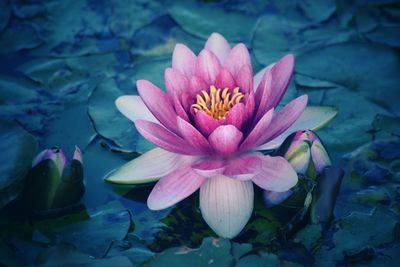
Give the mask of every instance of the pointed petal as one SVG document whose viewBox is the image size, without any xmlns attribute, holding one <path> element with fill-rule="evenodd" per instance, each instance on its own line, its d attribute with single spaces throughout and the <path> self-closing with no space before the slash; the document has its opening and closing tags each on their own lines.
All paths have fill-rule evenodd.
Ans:
<svg viewBox="0 0 400 267">
<path fill-rule="evenodd" d="M 213 159 L 204 159 L 206 160 L 201 160 L 195 163 L 191 166 L 194 171 L 196 172 L 200 175 L 207 178 L 211 178 L 222 174 L 225 168 L 225 164 L 226 164 L 223 160 Z"/>
<path fill-rule="evenodd" d="M 189 48 L 182 44 L 177 44 L 174 49 L 172 57 L 172 67 L 180 72 L 188 78 L 189 78 L 194 75 L 195 71 L 196 60 L 196 56 L 195 55 Z"/>
<path fill-rule="evenodd" d="M 201 110 L 196 113 L 194 119 L 197 127 L 207 138 L 219 125 L 220 127 L 220 123 L 216 120 Z"/>
<path fill-rule="evenodd" d="M 285 139 L 291 134 L 299 130 L 304 130 L 309 129 L 315 131 L 323 127 L 327 124 L 334 119 L 338 112 L 336 108 L 331 107 L 317 106 L 309 106 L 311 107 L 306 107 L 304 111 L 298 119 L 288 129 L 273 140 L 257 148 L 259 150 L 265 150 L 274 149 L 280 146 Z"/>
<path fill-rule="evenodd" d="M 318 174 L 322 172 L 325 167 L 332 165 L 329 157 L 327 152 L 322 144 L 319 140 L 315 140 L 312 145 L 311 148 L 311 154 L 315 169 L 317 173 Z"/>
<path fill-rule="evenodd" d="M 178 116 L 177 121 L 178 127 L 183 138 L 192 146 L 198 150 L 201 151 L 205 154 L 211 154 L 212 150 L 208 141 L 201 133 L 188 122 L 179 117 Z"/>
<path fill-rule="evenodd" d="M 164 79 L 168 94 L 169 94 L 171 98 L 175 96 L 175 95 L 179 95 L 181 94 L 188 89 L 189 85 L 189 80 L 182 74 L 178 71 L 172 68 L 167 68 L 165 71 Z"/>
<path fill-rule="evenodd" d="M 267 69 L 265 72 L 263 77 L 261 81 L 255 94 L 256 112 L 254 121 L 258 121 L 267 111 L 266 109 L 272 92 L 272 76 L 271 69 Z"/>
<path fill-rule="evenodd" d="M 112 172 L 105 177 L 105 180 L 109 182 L 121 184 L 136 184 L 147 183 L 159 180 L 162 177 L 170 173 L 182 165 L 196 158 L 169 152 L 160 148 L 155 148 L 136 158 L 123 165 L 123 166 Z"/>
<path fill-rule="evenodd" d="M 241 151 L 244 151 L 254 146 L 260 145 L 258 144 L 263 142 L 261 139 L 265 133 L 265 132 L 268 128 L 272 120 L 274 110 L 272 109 L 266 113 L 258 122 L 245 139 L 241 145 L 240 148 Z"/>
<path fill-rule="evenodd" d="M 253 182 L 263 189 L 266 190 L 278 192 L 282 192 L 286 191 L 295 186 L 298 180 L 298 176 L 287 160 L 282 157 L 272 157 L 268 155 L 261 157 L 262 161 L 262 167 L 258 175 L 251 179 Z"/>
<path fill-rule="evenodd" d="M 261 153 L 256 153 L 252 154 L 249 154 L 234 158 L 229 160 L 227 164 L 223 173 L 224 175 L 235 179 L 242 180 L 247 180 L 251 179 L 259 173 L 261 167 L 262 161 L 260 157 Z"/>
<path fill-rule="evenodd" d="M 189 196 L 197 190 L 206 180 L 205 178 L 199 175 L 191 169 L 188 165 L 184 165 L 167 175 L 161 178 L 154 187 L 148 198 L 147 203 L 149 209 L 154 210 L 159 210 L 167 208 L 175 204 Z"/>
<path fill-rule="evenodd" d="M 221 34 L 217 33 L 212 33 L 208 39 L 205 45 L 205 48 L 214 53 L 218 58 L 222 65 L 224 63 L 231 49 L 229 44 L 227 41 Z"/>
<path fill-rule="evenodd" d="M 266 67 L 265 67 L 258 72 L 257 72 L 255 76 L 254 74 L 253 81 L 253 87 L 254 91 L 257 91 L 257 89 L 264 75 L 266 70 L 272 67 L 275 63 L 273 63 L 271 64 Z"/>
<path fill-rule="evenodd" d="M 77 146 L 75 146 L 75 150 L 73 156 L 73 160 L 76 160 L 83 164 L 82 155 L 82 153 L 79 147 Z"/>
<path fill-rule="evenodd" d="M 251 181 L 241 181 L 229 178 L 225 176 L 218 176 L 207 180 L 207 181 L 200 189 L 200 206 L 202 215 L 205 221 L 216 234 L 224 238 L 233 238 L 239 234 L 249 220 L 253 210 L 254 194 L 253 185 Z"/>
<path fill-rule="evenodd" d="M 197 59 L 196 70 L 196 75 L 200 77 L 209 85 L 214 84 L 216 80 L 217 75 L 220 71 L 221 67 L 221 65 L 218 59 L 213 53 L 206 49 L 205 49 L 200 52 L 200 53 Z"/>
<path fill-rule="evenodd" d="M 242 132 L 232 125 L 221 125 L 213 131 L 210 135 L 208 139 L 212 147 L 214 148 L 215 152 L 221 156 L 227 157 L 231 155 L 237 151 L 239 144 L 243 137 Z"/>
<path fill-rule="evenodd" d="M 234 106 L 233 107 L 228 113 L 225 120 L 225 124 L 229 124 L 234 125 L 237 129 L 241 129 L 243 125 L 246 121 L 247 117 L 246 115 L 246 111 L 245 107 L 243 103 L 239 103 Z"/>
<path fill-rule="evenodd" d="M 162 124 L 167 128 L 172 131 L 176 132 L 176 114 L 173 107 L 167 94 L 150 82 L 146 80 L 138 80 L 136 83 L 138 91 L 143 101 L 148 108 L 151 112 L 160 122 Z"/>
<path fill-rule="evenodd" d="M 242 92 L 246 93 L 250 92 L 253 88 L 253 84 L 252 69 L 250 65 L 243 65 L 241 69 L 239 71 L 235 78 L 237 85 L 241 90 Z"/>
<path fill-rule="evenodd" d="M 56 166 L 58 170 L 60 175 L 62 175 L 62 173 L 67 162 L 67 158 L 63 150 L 57 147 L 53 147 L 53 148 L 44 150 L 36 156 L 34 160 L 32 162 L 32 167 L 36 166 L 38 164 L 42 161 L 47 160 L 52 160 Z"/>
<path fill-rule="evenodd" d="M 235 45 L 230 52 L 224 64 L 224 67 L 235 77 L 243 66 L 247 65 L 251 66 L 251 62 L 250 57 L 248 50 L 244 44 L 242 43 L 238 43 L 240 44 Z"/>
<path fill-rule="evenodd" d="M 117 108 L 123 115 L 129 119 L 134 122 L 138 119 L 140 119 L 150 121 L 156 123 L 160 123 L 154 116 L 147 107 L 144 103 L 140 96 L 130 95 L 119 96 L 115 101 L 115 104 Z"/>
<path fill-rule="evenodd" d="M 277 205 L 281 203 L 290 197 L 293 193 L 293 191 L 291 190 L 286 191 L 282 192 L 277 192 L 264 190 L 263 193 L 263 197 L 264 203 L 267 208 Z"/>
<path fill-rule="evenodd" d="M 198 155 L 202 153 L 196 150 L 190 146 L 187 142 L 178 136 L 161 126 L 161 125 L 146 121 L 138 120 L 134 123 L 137 129 L 144 138 L 158 146 L 168 151 L 175 153 L 187 155 Z"/>
<path fill-rule="evenodd" d="M 224 89 L 225 88 L 233 89 L 236 87 L 236 83 L 232 75 L 229 71 L 222 67 L 216 78 L 215 86 L 218 88 Z"/>
</svg>

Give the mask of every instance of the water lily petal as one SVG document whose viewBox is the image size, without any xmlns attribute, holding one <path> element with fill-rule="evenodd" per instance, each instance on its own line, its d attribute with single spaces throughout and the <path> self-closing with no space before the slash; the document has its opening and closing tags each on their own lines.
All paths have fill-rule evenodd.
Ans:
<svg viewBox="0 0 400 267">
<path fill-rule="evenodd" d="M 203 176 L 207 178 L 211 178 L 222 174 L 225 168 L 226 163 L 224 160 L 216 159 L 204 159 L 197 162 L 196 162 L 191 166 L 193 170 L 202 176 Z"/>
<path fill-rule="evenodd" d="M 238 43 L 240 44 L 235 45 L 230 52 L 224 64 L 224 67 L 234 76 L 232 77 L 236 77 L 238 73 L 244 65 L 248 65 L 251 66 L 251 61 L 250 56 L 248 50 L 244 44 L 242 43 Z"/>
<path fill-rule="evenodd" d="M 172 59 L 172 67 L 177 70 L 179 71 L 188 78 L 189 78 L 195 74 L 196 59 L 197 59 L 195 54 L 186 46 L 182 44 L 176 44 L 176 45 L 173 52 Z"/>
<path fill-rule="evenodd" d="M 257 91 L 257 89 L 260 83 L 261 82 L 266 70 L 272 67 L 275 63 L 273 63 L 271 64 L 266 67 L 265 67 L 258 72 L 257 72 L 255 76 L 254 74 L 253 81 L 253 87 L 254 91 Z"/>
<path fill-rule="evenodd" d="M 295 186 L 298 180 L 298 176 L 292 167 L 287 160 L 282 157 L 272 157 L 268 155 L 263 156 L 259 156 L 262 160 L 262 166 L 259 174 L 253 177 L 252 180 L 254 183 L 263 189 L 266 190 L 278 192 L 282 192 L 286 191 Z"/>
<path fill-rule="evenodd" d="M 165 127 L 174 132 L 177 132 L 176 121 L 176 114 L 168 95 L 159 88 L 150 82 L 146 80 L 138 80 L 136 83 L 138 91 L 143 101 L 148 108 L 151 112 Z"/>
<path fill-rule="evenodd" d="M 32 162 L 32 167 L 36 166 L 38 164 L 42 161 L 47 160 L 52 160 L 55 164 L 58 170 L 60 175 L 62 175 L 62 173 L 67 162 L 67 158 L 63 150 L 57 147 L 52 148 L 44 150 L 36 156 Z"/>
<path fill-rule="evenodd" d="M 221 67 L 221 65 L 218 59 L 215 55 L 215 54 L 210 51 L 206 49 L 203 49 L 200 53 L 197 59 L 196 68 L 196 75 L 197 75 L 203 79 L 208 85 L 211 85 L 215 83 L 216 79 L 217 76 L 220 71 Z"/>
<path fill-rule="evenodd" d="M 159 210 L 167 208 L 175 204 L 189 196 L 197 190 L 206 180 L 206 179 L 192 170 L 188 165 L 184 165 L 167 175 L 161 178 L 154 187 L 148 198 L 147 203 L 149 209 L 154 210 Z"/>
<path fill-rule="evenodd" d="M 175 96 L 175 95 L 179 95 L 181 94 L 189 88 L 189 80 L 182 74 L 178 71 L 172 68 L 167 68 L 165 71 L 164 79 L 168 94 L 169 94 L 171 98 Z"/>
<path fill-rule="evenodd" d="M 229 160 L 227 164 L 223 173 L 224 175 L 235 179 L 242 180 L 248 180 L 252 178 L 259 173 L 261 167 L 262 161 L 259 155 L 263 155 L 260 153 L 255 153 L 253 154 L 249 154 L 234 158 Z"/>
<path fill-rule="evenodd" d="M 243 136 L 242 132 L 232 125 L 221 125 L 214 130 L 210 135 L 208 139 L 211 145 L 214 149 L 217 154 L 221 156 L 227 157 L 236 152 L 240 142 L 242 140 Z"/>
<path fill-rule="evenodd" d="M 178 116 L 177 121 L 178 127 L 180 131 L 183 138 L 192 146 L 198 150 L 203 152 L 205 154 L 210 154 L 212 151 L 210 144 L 206 138 L 194 127 L 188 122 L 183 119 L 179 117 Z"/>
<path fill-rule="evenodd" d="M 79 147 L 77 146 L 75 146 L 75 150 L 73 156 L 73 160 L 76 160 L 80 162 L 81 163 L 83 163 L 82 154 L 82 153 Z"/>
<path fill-rule="evenodd" d="M 293 142 L 284 156 L 289 162 L 297 173 L 304 174 L 306 173 L 309 167 L 311 156 L 310 147 L 308 143 L 303 141 L 298 141 L 300 142 Z"/>
<path fill-rule="evenodd" d="M 217 120 L 206 114 L 204 111 L 200 110 L 195 114 L 194 120 L 197 127 L 207 138 L 220 124 Z"/>
<path fill-rule="evenodd" d="M 121 184 L 136 184 L 147 183 L 159 180 L 162 177 L 172 172 L 183 164 L 195 159 L 195 157 L 185 156 L 178 154 L 169 152 L 160 148 L 155 148 L 130 161 L 108 175 L 105 179 L 109 182 Z"/>
<path fill-rule="evenodd" d="M 235 78 L 237 84 L 241 90 L 242 92 L 246 93 L 250 92 L 253 88 L 253 83 L 252 70 L 251 65 L 243 65 L 241 69 L 239 71 Z"/>
<path fill-rule="evenodd" d="M 254 193 L 252 181 L 242 181 L 229 178 L 225 176 L 217 176 L 207 180 L 205 184 L 200 188 L 200 207 L 203 218 L 213 231 L 221 237 L 226 238 L 233 238 L 239 234 L 249 220 L 253 210 L 254 200 Z"/>
<path fill-rule="evenodd" d="M 218 58 L 222 65 L 224 63 L 231 49 L 229 44 L 227 41 L 221 34 L 217 33 L 212 33 L 208 39 L 205 45 L 205 48 L 214 53 Z"/>
<path fill-rule="evenodd" d="M 289 190 L 282 192 L 277 192 L 264 190 L 263 193 L 263 197 L 264 203 L 267 208 L 277 205 L 281 203 L 287 199 L 293 194 L 293 190 Z"/>
<path fill-rule="evenodd" d="M 324 126 L 334 119 L 338 112 L 336 108 L 331 107 L 315 106 L 309 106 L 311 107 L 306 107 L 304 111 L 300 116 L 288 129 L 278 136 L 271 141 L 268 142 L 257 148 L 257 150 L 265 150 L 274 149 L 280 146 L 285 139 L 291 134 L 299 130 L 304 130 L 308 129 L 316 131 Z"/>
<path fill-rule="evenodd" d="M 224 89 L 225 88 L 233 89 L 234 88 L 237 86 L 235 81 L 232 75 L 229 71 L 222 67 L 216 78 L 215 85 L 218 88 Z"/>
<path fill-rule="evenodd" d="M 266 109 L 272 93 L 272 76 L 271 69 L 267 69 L 264 73 L 264 74 L 255 94 L 255 101 L 257 109 L 256 116 L 255 114 L 254 122 L 256 122 L 265 114 L 267 110 Z"/>
<path fill-rule="evenodd" d="M 255 146 L 262 141 L 259 139 L 264 135 L 270 124 L 272 120 L 274 110 L 272 109 L 266 113 L 258 122 L 245 139 L 241 145 L 240 148 L 241 151 L 244 151 L 251 147 Z"/>
<path fill-rule="evenodd" d="M 319 139 L 318 139 L 313 142 L 313 143 L 311 147 L 311 155 L 314 165 L 317 174 L 321 173 L 325 167 L 332 165 L 329 157 L 327 152 L 322 144 Z"/>
<path fill-rule="evenodd" d="M 192 147 L 184 140 L 170 131 L 158 124 L 147 121 L 142 120 L 138 120 L 134 123 L 137 129 L 144 138 L 158 146 L 166 150 L 174 153 L 178 153 L 186 155 L 198 155 L 202 154 L 201 151 L 198 151 Z"/>
<path fill-rule="evenodd" d="M 125 95 L 119 97 L 115 100 L 115 104 L 118 110 L 126 117 L 130 120 L 134 122 L 138 119 L 140 119 L 154 122 L 155 123 L 160 123 L 154 116 L 147 107 L 144 103 L 140 96 L 132 95 Z"/>
<path fill-rule="evenodd" d="M 232 107 L 232 108 L 228 113 L 225 119 L 225 123 L 223 124 L 229 124 L 234 125 L 237 129 L 241 129 L 247 118 L 246 109 L 243 103 L 239 103 Z"/>
</svg>

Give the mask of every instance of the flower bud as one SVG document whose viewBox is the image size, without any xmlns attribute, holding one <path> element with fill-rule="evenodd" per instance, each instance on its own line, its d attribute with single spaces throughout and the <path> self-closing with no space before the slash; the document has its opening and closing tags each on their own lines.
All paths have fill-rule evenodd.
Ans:
<svg viewBox="0 0 400 267">
<path fill-rule="evenodd" d="M 313 131 L 309 130 L 299 131 L 293 134 L 286 139 L 282 147 L 288 147 L 283 153 L 284 157 L 289 161 L 298 174 L 307 174 L 310 176 L 315 177 L 322 172 L 324 168 L 331 165 L 331 162 L 329 158 L 328 154 L 319 138 Z"/>
</svg>

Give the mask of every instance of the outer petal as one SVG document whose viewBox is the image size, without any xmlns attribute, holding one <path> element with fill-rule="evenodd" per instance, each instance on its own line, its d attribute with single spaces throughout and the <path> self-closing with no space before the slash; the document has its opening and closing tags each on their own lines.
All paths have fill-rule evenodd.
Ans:
<svg viewBox="0 0 400 267">
<path fill-rule="evenodd" d="M 199 174 L 200 175 L 209 178 L 211 178 L 222 174 L 225 168 L 225 166 L 226 162 L 222 160 L 218 159 L 204 159 L 195 163 L 191 166 L 193 170 Z"/>
<path fill-rule="evenodd" d="M 237 74 L 235 78 L 237 84 L 241 89 L 241 91 L 247 93 L 251 91 L 253 87 L 253 83 L 252 70 L 251 65 L 243 65 L 242 67 Z"/>
<path fill-rule="evenodd" d="M 134 122 L 138 119 L 140 119 L 150 121 L 155 123 L 159 123 L 159 122 L 150 111 L 144 103 L 140 96 L 128 95 L 118 97 L 115 101 L 115 104 L 118 109 L 123 115 L 129 119 Z"/>
<path fill-rule="evenodd" d="M 218 176 L 208 180 L 200 189 L 200 205 L 202 216 L 207 223 L 213 230 L 217 234 L 221 237 L 228 238 L 232 238 L 239 234 L 248 221 L 252 213 L 254 200 L 254 196 L 253 185 L 251 181 L 241 181 L 229 178 L 225 176 Z"/>
<path fill-rule="evenodd" d="M 232 75 L 229 71 L 224 68 L 222 68 L 218 74 L 216 78 L 215 86 L 218 88 L 223 88 L 221 89 L 227 88 L 232 89 L 236 87 L 236 83 Z"/>
<path fill-rule="evenodd" d="M 199 188 L 206 180 L 205 178 L 199 175 L 190 168 L 189 165 L 184 165 L 166 176 L 162 177 L 158 183 L 154 187 L 151 193 L 148 198 L 147 203 L 148 207 L 152 210 L 159 210 L 167 208 L 173 205 L 189 196 Z"/>
<path fill-rule="evenodd" d="M 311 154 L 315 169 L 317 173 L 318 174 L 322 172 L 325 167 L 332 165 L 329 157 L 327 152 L 322 144 L 319 140 L 315 140 L 312 145 L 311 148 Z"/>
<path fill-rule="evenodd" d="M 172 98 L 176 95 L 180 95 L 181 94 L 189 88 L 189 80 L 182 74 L 178 71 L 172 68 L 166 68 L 164 78 L 167 91 L 171 98 Z"/>
<path fill-rule="evenodd" d="M 203 152 L 205 154 L 209 154 L 213 151 L 212 150 L 208 141 L 201 133 L 188 122 L 179 117 L 178 116 L 177 121 L 178 127 L 184 139 L 192 146 L 198 150 Z"/>
<path fill-rule="evenodd" d="M 189 78 L 194 75 L 195 71 L 196 60 L 196 56 L 195 55 L 189 48 L 182 44 L 177 44 L 174 49 L 172 57 L 172 67 L 177 70 L 179 71 L 187 77 Z"/>
<path fill-rule="evenodd" d="M 263 193 L 263 199 L 265 204 L 267 208 L 277 205 L 281 203 L 291 196 L 293 193 L 293 191 L 291 190 L 280 192 L 268 191 L 264 190 Z"/>
<path fill-rule="evenodd" d="M 248 65 L 251 66 L 251 62 L 249 53 L 246 47 L 243 43 L 240 43 L 233 47 L 226 60 L 224 64 L 224 67 L 229 71 L 230 71 L 233 76 L 236 77 L 236 76 L 240 70 L 244 65 Z"/>
<path fill-rule="evenodd" d="M 67 162 L 67 158 L 63 150 L 57 147 L 55 147 L 51 149 L 46 149 L 39 153 L 32 162 L 32 167 L 36 166 L 38 164 L 42 161 L 47 160 L 52 160 L 56 166 L 58 170 L 60 175 L 62 175 L 65 166 Z"/>
<path fill-rule="evenodd" d="M 306 173 L 309 167 L 311 156 L 310 147 L 308 143 L 303 141 L 298 141 L 300 142 L 293 142 L 284 156 L 289 162 L 297 173 L 304 174 Z"/>
<path fill-rule="evenodd" d="M 215 120 L 215 119 L 208 115 L 203 111 L 202 112 L 201 110 L 196 113 L 194 118 L 197 128 L 207 137 L 220 125 L 219 121 Z"/>
<path fill-rule="evenodd" d="M 214 84 L 216 80 L 217 75 L 220 71 L 221 67 L 221 65 L 217 57 L 210 51 L 206 49 L 205 49 L 200 52 L 200 53 L 197 59 L 196 68 L 196 75 L 200 77 L 209 85 Z"/>
<path fill-rule="evenodd" d="M 271 64 L 266 67 L 265 67 L 258 72 L 257 72 L 255 76 L 254 74 L 253 81 L 253 87 L 254 91 L 257 91 L 257 89 L 264 75 L 266 70 L 272 67 L 275 63 L 273 63 Z"/>
<path fill-rule="evenodd" d="M 167 128 L 175 132 L 176 132 L 176 114 L 173 107 L 167 94 L 150 82 L 146 80 L 138 80 L 136 83 L 138 91 L 143 101 L 154 116 Z"/>
<path fill-rule="evenodd" d="M 286 191 L 295 186 L 298 180 L 297 174 L 288 162 L 282 157 L 272 157 L 268 155 L 261 157 L 263 161 L 261 171 L 251 180 L 257 185 L 265 190 L 273 191 L 278 192 L 282 192 Z"/>
<path fill-rule="evenodd" d="M 217 33 L 212 33 L 208 39 L 205 45 L 205 48 L 214 53 L 218 58 L 222 65 L 224 63 L 231 49 L 229 44 L 227 41 L 221 34 Z"/>
<path fill-rule="evenodd" d="M 201 152 L 196 150 L 190 146 L 187 142 L 178 136 L 174 134 L 158 124 L 146 121 L 141 120 L 137 120 L 135 123 L 136 128 L 141 134 L 145 138 L 149 141 L 162 148 L 168 151 L 175 153 L 189 155 L 197 155 L 202 154 Z"/>
<path fill-rule="evenodd" d="M 215 129 L 210 135 L 208 139 L 211 145 L 214 149 L 216 153 L 222 156 L 227 157 L 231 155 L 237 151 L 239 144 L 243 137 L 242 132 L 238 130 L 235 126 L 231 125 L 222 125 Z"/>
<path fill-rule="evenodd" d="M 272 76 L 271 69 L 267 69 L 264 73 L 264 74 L 255 94 L 256 112 L 254 121 L 256 122 L 267 112 L 266 108 L 271 97 L 272 91 Z"/>
<path fill-rule="evenodd" d="M 194 157 L 185 156 L 169 152 L 160 148 L 155 148 L 132 160 L 125 164 L 121 167 L 107 175 L 105 179 L 109 182 L 121 184 L 138 184 L 151 182 L 155 181 L 168 174 L 183 164 L 195 159 Z"/>
<path fill-rule="evenodd" d="M 229 160 L 227 164 L 223 173 L 224 175 L 235 179 L 242 180 L 247 180 L 251 179 L 258 174 L 261 168 L 262 161 L 260 157 L 261 153 L 257 153 L 253 154 L 249 154 L 245 155 Z"/>
<path fill-rule="evenodd" d="M 320 129 L 334 119 L 338 112 L 337 108 L 330 107 L 317 106 L 313 107 L 306 107 L 304 111 L 298 119 L 285 131 L 273 140 L 257 148 L 259 150 L 263 150 L 274 149 L 280 146 L 282 143 L 290 134 L 299 130 L 304 130 L 309 129 L 314 131 Z"/>
</svg>

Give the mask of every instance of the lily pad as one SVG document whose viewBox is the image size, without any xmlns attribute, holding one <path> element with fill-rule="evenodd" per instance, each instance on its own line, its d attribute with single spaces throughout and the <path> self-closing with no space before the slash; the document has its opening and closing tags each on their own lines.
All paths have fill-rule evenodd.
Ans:
<svg viewBox="0 0 400 267">
<path fill-rule="evenodd" d="M 16 51 L 27 49 L 35 48 L 44 43 L 43 39 L 38 32 L 32 25 L 28 24 L 15 24 L 10 27 L 6 28 L 0 36 L 0 46 L 3 48 L 0 50 L 0 54 L 7 54 Z"/>
<path fill-rule="evenodd" d="M 31 163 L 37 149 L 37 145 L 34 137 L 21 128 L 20 126 L 13 122 L 1 121 L 0 126 L 0 137 L 2 141 L 0 145 L 1 154 L 0 179 L 0 208 L 5 205 L 16 197 L 22 189 L 24 178 L 31 166 Z"/>
</svg>

